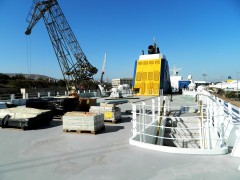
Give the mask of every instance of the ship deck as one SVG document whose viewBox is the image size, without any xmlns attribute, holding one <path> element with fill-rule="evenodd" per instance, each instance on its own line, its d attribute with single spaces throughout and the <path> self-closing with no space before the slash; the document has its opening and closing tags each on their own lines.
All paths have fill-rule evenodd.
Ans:
<svg viewBox="0 0 240 180">
<path fill-rule="evenodd" d="M 48 179 L 55 179 L 59 180 L 68 179 L 107 179 L 111 180 L 118 179 L 152 179 L 226 179 L 240 179 L 240 172 L 238 169 L 240 163 L 240 159 L 235 157 L 231 157 L 230 154 L 209 156 L 210 155 L 190 155 L 166 153 L 162 152 L 139 148 L 129 144 L 129 139 L 132 135 L 131 128 L 132 128 L 131 115 L 124 112 L 131 109 L 131 103 L 125 103 L 119 105 L 122 111 L 122 121 L 116 124 L 106 123 L 105 130 L 95 135 L 88 133 L 83 133 L 79 134 L 70 132 L 64 133 L 62 127 L 62 123 L 60 119 L 54 119 L 49 127 L 43 127 L 39 129 L 23 131 L 23 130 L 10 128 L 0 129 L 0 179 L 6 180 L 21 179 L 29 180 Z M 181 104 L 177 96 L 173 96 L 173 102 L 177 104 Z M 139 101 L 143 98 L 150 98 L 148 97 L 140 97 L 140 99 L 129 99 L 130 102 Z"/>
</svg>

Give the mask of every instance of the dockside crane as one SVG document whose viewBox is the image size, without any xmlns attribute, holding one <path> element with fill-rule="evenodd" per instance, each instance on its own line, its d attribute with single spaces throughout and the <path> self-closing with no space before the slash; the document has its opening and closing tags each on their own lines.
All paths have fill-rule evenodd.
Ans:
<svg viewBox="0 0 240 180">
<path fill-rule="evenodd" d="M 26 35 L 30 35 L 33 28 L 42 17 L 43 19 L 48 33 L 55 53 L 63 75 L 63 77 L 66 83 L 68 90 L 74 89 L 78 89 L 79 84 L 83 81 L 93 79 L 93 75 L 97 74 L 97 68 L 91 65 L 86 56 L 82 50 L 77 40 L 66 19 L 57 1 L 58 0 L 33 0 L 32 6 L 28 15 L 27 21 L 29 24 L 25 33 Z"/>
</svg>

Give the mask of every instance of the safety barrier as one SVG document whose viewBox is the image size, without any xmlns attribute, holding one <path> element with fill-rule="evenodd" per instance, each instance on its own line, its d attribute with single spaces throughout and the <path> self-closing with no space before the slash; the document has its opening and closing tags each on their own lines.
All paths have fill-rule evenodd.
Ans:
<svg viewBox="0 0 240 180">
<path fill-rule="evenodd" d="M 21 101 L 22 103 L 23 101 L 23 105 L 27 98 L 28 99 L 32 98 L 49 97 L 60 96 L 64 96 L 68 95 L 68 92 L 66 91 L 58 91 L 60 92 L 54 91 L 50 91 L 48 92 L 38 92 L 32 93 L 14 94 L 1 94 L 0 97 L 0 102 L 12 102 L 14 104 L 18 105 L 22 105 Z M 81 97 L 85 98 L 90 97 L 96 97 L 98 95 L 96 91 L 87 90 L 83 90 L 81 91 L 77 91 L 77 92 L 80 96 Z"/>
<path fill-rule="evenodd" d="M 133 136 L 129 139 L 130 143 L 139 146 L 152 149 L 169 152 L 197 154 L 224 154 L 228 152 L 228 148 L 224 144 L 229 144 L 230 140 L 229 140 L 232 128 L 230 130 L 228 114 L 224 113 L 224 107 L 213 98 L 204 94 L 200 94 L 195 106 L 172 106 L 169 97 L 158 97 L 152 100 L 151 105 L 146 105 L 146 102 L 132 105 L 133 119 L 132 121 L 133 125 L 133 130 L 132 128 Z M 196 116 L 168 116 L 169 112 L 176 110 L 183 112 L 188 111 L 195 108 L 199 111 Z M 169 121 L 182 122 L 188 121 L 190 123 L 194 121 L 197 122 L 197 126 L 181 127 L 169 127 Z M 170 130 L 173 132 L 178 132 L 180 131 L 185 132 L 185 135 L 174 137 L 166 137 L 165 132 Z M 164 146 L 164 141 L 168 140 L 177 142 L 181 142 L 180 148 Z M 186 136 L 186 131 L 191 135 L 191 130 L 196 132 L 197 136 Z"/>
</svg>

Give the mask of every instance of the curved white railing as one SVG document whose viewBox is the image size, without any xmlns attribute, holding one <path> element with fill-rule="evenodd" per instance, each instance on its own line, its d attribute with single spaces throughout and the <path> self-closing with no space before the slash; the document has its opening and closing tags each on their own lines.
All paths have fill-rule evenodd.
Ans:
<svg viewBox="0 0 240 180">
<path fill-rule="evenodd" d="M 130 144 L 133 144 L 142 147 L 168 152 L 167 149 L 169 149 L 169 152 L 185 153 L 196 154 L 224 154 L 228 152 L 228 147 L 231 143 L 232 139 L 231 135 L 233 134 L 232 130 L 234 125 L 230 120 L 229 116 L 230 112 L 226 113 L 223 105 L 216 100 L 215 98 L 208 94 L 203 94 L 199 94 L 198 103 L 192 106 L 180 106 L 174 107 L 170 106 L 169 99 L 165 97 L 159 97 L 152 99 L 151 105 L 146 105 L 146 101 L 139 104 L 132 104 L 133 120 L 132 119 L 133 126 L 133 130 L 132 128 L 133 136 L 129 140 Z M 167 119 L 171 120 L 175 118 L 181 118 L 182 122 L 192 120 L 197 122 L 198 126 L 184 127 L 167 127 L 165 123 Z M 168 113 L 173 109 L 181 111 L 187 110 L 192 108 L 193 109 L 195 108 L 198 112 L 198 116 L 189 116 L 185 117 L 181 116 L 180 117 L 168 116 Z M 191 132 L 189 132 L 190 136 L 174 137 L 168 137 L 164 136 L 164 132 L 168 130 L 175 131 L 191 131 L 193 130 L 198 132 L 197 136 L 191 136 Z M 183 144 L 180 148 L 165 146 L 163 146 L 163 141 L 167 141 L 165 140 L 179 141 Z M 183 145 L 192 141 L 198 142 L 194 148 L 188 147 L 188 145 Z M 162 105 L 165 100 L 165 104 L 163 107 Z"/>
</svg>

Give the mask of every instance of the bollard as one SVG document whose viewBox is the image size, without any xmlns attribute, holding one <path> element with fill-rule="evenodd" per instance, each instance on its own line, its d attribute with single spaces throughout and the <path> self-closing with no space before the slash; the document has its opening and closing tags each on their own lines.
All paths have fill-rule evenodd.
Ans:
<svg viewBox="0 0 240 180">
<path fill-rule="evenodd" d="M 10 97 L 11 101 L 15 99 L 15 94 L 11 94 Z"/>
</svg>

